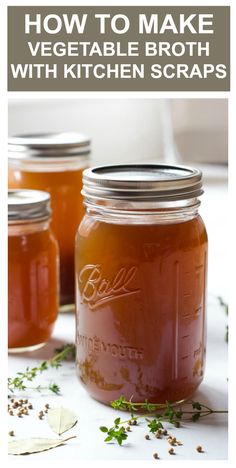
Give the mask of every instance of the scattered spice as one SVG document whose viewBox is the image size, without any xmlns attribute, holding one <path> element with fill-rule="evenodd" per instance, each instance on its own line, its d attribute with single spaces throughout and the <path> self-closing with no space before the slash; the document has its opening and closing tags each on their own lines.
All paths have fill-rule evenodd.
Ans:
<svg viewBox="0 0 236 468">
<path fill-rule="evenodd" d="M 150 436 L 147 434 L 146 436 L 145 434 L 145 439 L 148 440 L 150 440 Z"/>
<path fill-rule="evenodd" d="M 9 436 L 15 436 L 14 431 L 12 430 L 10 431 L 9 432 Z"/>
<path fill-rule="evenodd" d="M 174 455 L 175 453 L 174 449 L 172 446 L 168 451 L 168 452 L 170 455 Z"/>
<path fill-rule="evenodd" d="M 15 415 L 19 417 L 22 417 L 29 414 L 28 410 L 31 409 L 33 409 L 33 405 L 30 403 L 29 403 L 28 399 L 22 399 L 16 400 L 18 399 L 11 398 L 10 402 L 12 403 L 8 404 L 8 412 L 11 416 Z"/>
<path fill-rule="evenodd" d="M 175 437 L 169 436 L 167 439 L 168 443 L 173 446 L 175 446 L 177 443 L 177 441 Z"/>
<path fill-rule="evenodd" d="M 202 446 L 200 446 L 200 445 L 196 447 L 197 452 L 202 453 L 204 452 Z"/>
<path fill-rule="evenodd" d="M 154 453 L 153 456 L 154 459 L 159 459 L 159 457 L 158 453 Z"/>
</svg>

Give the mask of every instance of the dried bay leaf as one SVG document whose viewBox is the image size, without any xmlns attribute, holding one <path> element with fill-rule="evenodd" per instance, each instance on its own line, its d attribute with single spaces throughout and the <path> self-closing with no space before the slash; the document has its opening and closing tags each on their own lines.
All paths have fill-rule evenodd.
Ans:
<svg viewBox="0 0 236 468">
<path fill-rule="evenodd" d="M 53 431 L 59 435 L 60 435 L 72 428 L 77 422 L 77 416 L 71 411 L 65 408 L 61 407 L 57 407 L 49 410 L 47 420 L 49 425 Z"/>
<path fill-rule="evenodd" d="M 22 439 L 9 441 L 8 446 L 8 455 L 24 455 L 36 453 L 41 452 L 55 448 L 62 445 L 67 441 L 77 436 L 73 436 L 68 438 L 62 439 L 37 438 Z"/>
</svg>

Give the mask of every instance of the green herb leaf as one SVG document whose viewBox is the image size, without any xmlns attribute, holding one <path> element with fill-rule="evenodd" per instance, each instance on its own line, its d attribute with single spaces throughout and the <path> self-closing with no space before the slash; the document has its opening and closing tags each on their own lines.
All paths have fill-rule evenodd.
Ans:
<svg viewBox="0 0 236 468">
<path fill-rule="evenodd" d="M 102 433 L 107 433 L 108 432 L 108 428 L 104 426 L 101 426 L 100 429 L 100 431 L 104 432 Z"/>
</svg>

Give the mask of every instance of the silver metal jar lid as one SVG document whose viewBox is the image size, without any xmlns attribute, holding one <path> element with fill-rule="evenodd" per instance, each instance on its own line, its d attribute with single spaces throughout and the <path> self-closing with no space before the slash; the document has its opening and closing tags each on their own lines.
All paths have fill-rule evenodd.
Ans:
<svg viewBox="0 0 236 468">
<path fill-rule="evenodd" d="M 29 134 L 12 136 L 8 140 L 8 145 L 9 159 L 17 159 L 32 160 L 38 158 L 48 158 L 75 157 L 88 155 L 90 152 L 90 140 L 86 135 L 78 133 L 68 132 L 63 132 L 59 133 L 51 133 Z"/>
<path fill-rule="evenodd" d="M 103 166 L 86 169 L 83 173 L 83 187 L 82 194 L 86 197 L 96 200 L 116 199 L 134 201 L 171 201 L 184 200 L 197 197 L 203 193 L 202 186 L 202 174 L 200 170 L 186 166 L 159 164 L 145 164 L 140 165 L 131 164 L 127 165 L 117 165 Z"/>
<path fill-rule="evenodd" d="M 34 190 L 12 190 L 14 189 L 8 191 L 8 222 L 13 223 L 29 221 L 39 221 L 48 219 L 51 215 L 50 200 L 50 194 L 46 192 L 42 191 Z"/>
</svg>

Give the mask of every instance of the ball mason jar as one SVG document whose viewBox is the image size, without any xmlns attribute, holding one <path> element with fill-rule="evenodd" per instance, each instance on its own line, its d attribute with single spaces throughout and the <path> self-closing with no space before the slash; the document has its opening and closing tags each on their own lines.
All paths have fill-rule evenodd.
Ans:
<svg viewBox="0 0 236 468">
<path fill-rule="evenodd" d="M 8 343 L 9 351 L 14 352 L 31 351 L 39 348 L 45 344 L 51 336 L 58 313 L 59 301 L 59 251 L 57 242 L 50 228 L 51 211 L 50 206 L 50 195 L 45 192 L 29 190 L 9 190 L 8 195 Z"/>
<path fill-rule="evenodd" d="M 199 170 L 187 167 L 156 164 L 152 165 L 128 165 L 96 167 L 84 171 L 82 192 L 85 200 L 86 212 L 77 232 L 76 243 L 76 345 L 77 351 L 76 362 L 77 374 L 91 396 L 105 403 L 109 403 L 122 395 L 136 402 L 147 400 L 158 403 L 183 401 L 192 395 L 203 379 L 205 354 L 206 288 L 207 260 L 207 232 L 198 211 L 200 203 L 198 198 L 202 193 L 202 175 Z"/>
<path fill-rule="evenodd" d="M 76 230 L 83 216 L 84 210 L 81 192 L 82 186 L 82 171 L 89 165 L 90 141 L 87 136 L 75 133 L 57 133 L 53 134 L 42 134 L 17 136 L 9 138 L 9 188 L 45 190 L 51 194 L 52 213 L 52 228 L 58 242 L 60 251 L 60 304 L 66 306 L 75 303 L 74 284 L 74 247 Z"/>
</svg>

